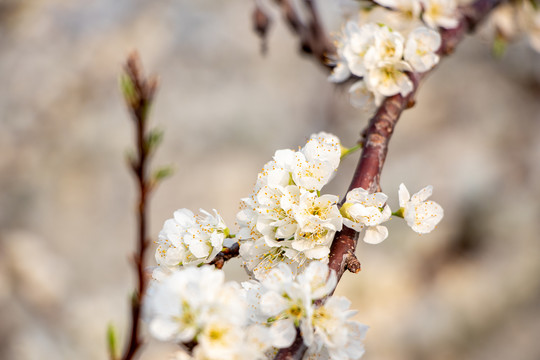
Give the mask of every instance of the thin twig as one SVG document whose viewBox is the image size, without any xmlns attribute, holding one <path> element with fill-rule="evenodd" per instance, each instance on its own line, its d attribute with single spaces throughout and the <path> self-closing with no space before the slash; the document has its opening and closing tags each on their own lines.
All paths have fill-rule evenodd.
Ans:
<svg viewBox="0 0 540 360">
<path fill-rule="evenodd" d="M 305 7 L 308 19 L 304 22 L 296 10 L 292 0 L 274 0 L 277 5 L 279 5 L 282 15 L 292 32 L 296 34 L 299 39 L 301 51 L 306 54 L 312 55 L 320 64 L 329 69 L 334 68 L 330 60 L 335 57 L 336 51 L 335 47 L 329 38 L 316 9 L 315 4 L 313 0 L 303 0 L 302 4 Z"/>
<path fill-rule="evenodd" d="M 239 256 L 239 250 L 240 248 L 238 243 L 234 243 L 229 247 L 224 249 L 216 255 L 216 257 L 208 264 L 213 265 L 218 269 L 222 269 L 223 266 L 225 262 L 235 257 Z"/>
<path fill-rule="evenodd" d="M 129 159 L 132 171 L 136 179 L 138 189 L 137 220 L 138 227 L 137 232 L 137 249 L 132 259 L 133 265 L 137 274 L 137 286 L 131 302 L 131 326 L 130 337 L 121 359 L 126 360 L 132 359 L 143 343 L 140 331 L 140 322 L 142 299 L 146 286 L 146 281 L 144 271 L 144 259 L 149 243 L 147 232 L 148 214 L 148 203 L 152 183 L 148 175 L 149 157 L 152 151 L 148 138 L 147 116 L 157 87 L 157 78 L 153 77 L 146 79 L 143 75 L 138 54 L 134 53 L 129 56 L 125 66 L 126 77 L 123 82 L 124 88 L 124 94 L 135 125 L 136 149 L 136 157 Z"/>
</svg>

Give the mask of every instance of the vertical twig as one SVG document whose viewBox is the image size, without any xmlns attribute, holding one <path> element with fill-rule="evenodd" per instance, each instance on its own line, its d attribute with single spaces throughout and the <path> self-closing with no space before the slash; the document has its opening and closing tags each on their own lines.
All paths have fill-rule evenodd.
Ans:
<svg viewBox="0 0 540 360">
<path fill-rule="evenodd" d="M 149 159 L 157 144 L 153 139 L 153 133 L 148 131 L 148 114 L 158 83 L 156 77 L 144 78 L 138 54 L 133 52 L 129 57 L 124 68 L 125 74 L 122 80 L 122 89 L 135 126 L 136 154 L 128 159 L 137 183 L 138 197 L 138 202 L 136 210 L 137 218 L 137 248 L 132 259 L 133 265 L 137 275 L 137 285 L 131 300 L 131 328 L 129 341 L 121 358 L 123 360 L 132 359 L 143 343 L 140 331 L 140 324 L 142 297 L 146 288 L 146 282 L 144 274 L 144 259 L 146 250 L 149 244 L 147 225 L 149 196 L 153 187 L 153 180 L 148 176 Z"/>
</svg>

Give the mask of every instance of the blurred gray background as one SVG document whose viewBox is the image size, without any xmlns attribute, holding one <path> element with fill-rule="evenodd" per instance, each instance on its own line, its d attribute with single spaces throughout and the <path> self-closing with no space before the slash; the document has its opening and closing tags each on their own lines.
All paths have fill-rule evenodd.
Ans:
<svg viewBox="0 0 540 360">
<path fill-rule="evenodd" d="M 174 164 L 177 173 L 160 187 L 151 202 L 151 233 L 154 238 L 177 207 L 218 209 L 233 229 L 240 198 L 250 194 L 258 171 L 276 149 L 300 147 L 311 133 L 324 130 L 337 134 L 345 145 L 354 145 L 368 117 L 348 104 L 346 90 L 330 84 L 317 64 L 298 54 L 296 40 L 276 17 L 270 35 L 268 56 L 262 57 L 250 20 L 253 3 L 247 0 L 86 0 L 0 0 L 0 296 L 0 359 L 106 359 L 105 330 L 110 321 L 125 339 L 129 293 L 135 284 L 128 260 L 135 244 L 134 217 L 135 187 L 124 161 L 125 152 L 133 145 L 132 127 L 117 87 L 123 62 L 132 49 L 138 49 L 148 72 L 158 73 L 162 81 L 152 113 L 152 122 L 165 130 L 165 139 L 153 164 Z M 358 255 L 364 269 L 357 275 L 346 274 L 338 292 L 347 295 L 359 311 L 356 319 L 369 325 L 365 359 L 409 360 L 496 359 L 536 360 L 540 358 L 540 180 L 540 58 L 523 41 L 512 45 L 503 59 L 493 60 L 486 34 L 467 39 L 423 84 L 415 107 L 403 115 L 393 137 L 382 179 L 383 190 L 391 196 L 390 206 L 397 207 L 397 186 L 403 181 L 413 193 L 429 183 L 435 187 L 433 199 L 443 205 L 446 216 L 433 234 L 418 236 L 397 219 L 390 223 L 390 237 L 380 245 L 359 244 Z M 346 158 L 335 180 L 324 190 L 343 196 L 359 154 Z M 339 30 L 338 7 L 332 0 L 321 1 L 327 28 Z M 152 342 L 143 353 L 142 359 L 165 359 L 169 346 Z M 237 261 L 229 265 L 232 278 L 241 279 Z M 152 247 L 148 263 L 154 265 Z"/>
</svg>

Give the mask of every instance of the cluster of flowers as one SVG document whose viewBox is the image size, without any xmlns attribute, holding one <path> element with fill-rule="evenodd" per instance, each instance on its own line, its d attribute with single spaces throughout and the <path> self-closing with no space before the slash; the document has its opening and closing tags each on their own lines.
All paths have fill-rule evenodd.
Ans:
<svg viewBox="0 0 540 360">
<path fill-rule="evenodd" d="M 183 344 L 186 348 L 193 347 L 191 354 L 187 351 L 181 351 L 176 354 L 177 359 L 224 360 L 244 360 L 271 359 L 279 348 L 290 347 L 296 337 L 296 327 L 300 329 L 304 342 L 309 348 L 306 359 L 359 359 L 364 353 L 363 342 L 368 327 L 349 318 L 356 312 L 349 310 L 350 302 L 343 297 L 329 297 L 323 306 L 315 306 L 315 301 L 326 297 L 336 286 L 336 275 L 324 264 L 315 261 L 300 275 L 295 278 L 289 268 L 284 264 L 272 270 L 262 282 L 250 281 L 240 284 L 233 282 L 224 282 L 224 273 L 209 266 L 180 268 L 167 273 L 157 271 L 146 296 L 145 313 L 151 334 L 158 339 Z"/>
<path fill-rule="evenodd" d="M 374 105 L 379 106 L 386 96 L 400 94 L 406 97 L 415 87 L 406 72 L 424 72 L 429 70 L 439 62 L 439 56 L 435 53 L 441 45 L 441 38 L 438 32 L 422 26 L 415 29 L 408 34 L 407 39 L 399 32 L 391 30 L 388 26 L 370 23 L 360 26 L 355 22 L 349 21 L 345 26 L 337 45 L 339 58 L 329 80 L 333 82 L 343 82 L 352 75 L 361 78 L 350 87 L 351 101 L 354 106 L 365 108 Z"/>
<path fill-rule="evenodd" d="M 242 200 L 244 208 L 237 216 L 240 229 L 237 235 L 240 246 L 240 252 L 248 271 L 252 272 L 256 278 L 262 278 L 271 269 L 279 263 L 284 262 L 299 271 L 307 263 L 314 260 L 327 262 L 331 243 L 336 232 L 341 230 L 344 225 L 359 231 L 365 230 L 363 238 L 365 242 L 376 244 L 386 239 L 388 232 L 382 223 L 389 220 L 392 213 L 386 202 L 388 197 L 382 193 L 371 194 L 361 188 L 354 189 L 347 194 L 345 204 L 338 210 L 338 197 L 334 195 L 321 195 L 320 190 L 329 180 L 339 164 L 341 149 L 340 141 L 334 136 L 326 133 L 319 133 L 312 136 L 305 146 L 296 152 L 291 150 L 279 150 L 274 154 L 274 159 L 266 164 L 260 174 L 252 196 Z M 443 217 L 443 211 L 439 204 L 427 200 L 433 190 L 429 185 L 411 198 L 405 186 L 401 185 L 399 193 L 400 210 L 394 215 L 404 217 L 413 230 L 420 233 L 429 233 Z"/>
<path fill-rule="evenodd" d="M 328 182 L 339 165 L 342 149 L 339 139 L 333 135 L 322 132 L 312 135 L 304 147 L 298 150 L 278 150 L 258 175 L 254 191 L 250 197 L 242 199 L 242 209 L 237 215 L 239 229 L 236 235 L 232 235 L 220 215 L 214 209 L 213 214 L 202 210 L 199 216 L 186 209 L 176 210 L 173 218 L 166 221 L 159 235 L 156 257 L 158 265 L 171 269 L 184 265 L 208 263 L 226 246 L 230 246 L 234 241 L 238 242 L 246 270 L 257 279 L 262 279 L 273 268 L 283 261 L 296 271 L 301 271 L 303 267 L 313 260 L 327 262 L 331 244 L 336 232 L 341 230 L 343 225 L 364 233 L 363 238 L 366 243 L 378 244 L 388 236 L 387 227 L 380 225 L 389 220 L 392 213 L 387 203 L 388 196 L 382 193 L 369 193 L 361 188 L 354 189 L 347 194 L 345 203 L 338 209 L 338 196 L 327 194 L 322 195 L 320 191 Z M 429 233 L 443 217 L 443 210 L 437 203 L 427 200 L 433 191 L 430 185 L 411 197 L 402 183 L 399 190 L 400 208 L 394 215 L 405 219 L 410 227 L 418 233 Z"/>
<path fill-rule="evenodd" d="M 420 73 L 428 71 L 438 63 L 439 57 L 436 53 L 442 43 L 438 28 L 454 28 L 459 25 L 456 0 L 373 0 L 379 7 L 363 9 L 359 12 L 359 20 L 348 20 L 336 42 L 338 57 L 335 61 L 335 66 L 329 80 L 333 82 L 342 82 L 353 76 L 361 79 L 349 88 L 352 104 L 357 107 L 368 109 L 381 104 L 385 97 L 400 94 L 405 97 L 412 91 L 414 86 L 407 73 L 412 72 Z"/>
<path fill-rule="evenodd" d="M 242 200 L 243 207 L 237 215 L 239 229 L 236 235 L 232 234 L 217 211 L 207 212 L 203 210 L 197 215 L 186 209 L 176 210 L 173 218 L 166 221 L 159 235 L 156 259 L 159 266 L 155 269 L 145 302 L 145 312 L 151 334 L 158 339 L 183 344 L 194 351 L 178 353 L 179 359 L 269 359 L 278 349 L 290 346 L 299 330 L 308 349 L 307 359 L 359 359 L 363 353 L 363 341 L 367 327 L 351 320 L 348 299 L 329 296 L 336 285 L 336 275 L 328 270 L 327 262 L 331 244 L 337 231 L 346 226 L 363 233 L 363 240 L 376 245 L 388 236 L 388 229 L 381 224 L 389 220 L 392 214 L 404 218 L 409 226 L 418 233 L 427 233 L 434 229 L 443 216 L 443 210 L 438 204 L 427 200 L 432 191 L 431 185 L 411 196 L 403 184 L 399 188 L 399 210 L 393 213 L 387 203 L 388 197 L 382 193 L 370 193 L 360 187 L 349 192 L 343 205 L 339 209 L 337 195 L 321 195 L 321 190 L 329 181 L 339 165 L 342 153 L 347 151 L 334 135 L 322 132 L 312 135 L 304 147 L 297 150 L 278 150 L 258 175 L 253 194 Z M 218 253 L 235 242 L 239 244 L 241 257 L 252 280 L 242 283 L 225 283 L 223 272 L 204 265 L 210 263 Z"/>
<path fill-rule="evenodd" d="M 403 22 L 406 21 L 410 22 L 409 26 L 414 24 L 418 24 L 420 20 L 428 26 L 433 29 L 441 28 L 452 29 L 459 25 L 457 7 L 459 3 L 455 0 L 374 0 L 374 2 L 390 10 L 398 12 L 398 17 L 394 20 Z"/>
<path fill-rule="evenodd" d="M 264 165 L 262 172 L 258 176 L 253 194 L 248 198 L 242 199 L 242 209 L 236 217 L 240 228 L 237 237 L 240 243 L 240 253 L 246 264 L 246 268 L 259 277 L 282 261 L 297 267 L 303 264 L 306 259 L 324 260 L 328 256 L 331 243 L 336 232 L 342 230 L 342 217 L 337 205 L 339 197 L 332 195 L 320 195 L 320 191 L 328 182 L 340 163 L 341 145 L 337 137 L 326 133 L 313 134 L 306 145 L 298 151 L 288 150 L 277 150 L 273 160 Z"/>
<path fill-rule="evenodd" d="M 174 218 L 166 220 L 163 228 L 158 236 L 158 247 L 155 255 L 157 263 L 162 266 L 173 268 L 178 266 L 191 264 L 196 265 L 210 261 L 222 250 L 225 240 L 228 235 L 229 231 L 220 215 L 214 210 L 214 215 L 202 210 L 200 215 L 194 215 L 189 209 L 180 209 L 174 212 Z"/>
<path fill-rule="evenodd" d="M 521 0 L 501 5 L 494 11 L 490 18 L 496 29 L 497 35 L 500 40 L 506 41 L 511 40 L 522 34 L 526 34 L 531 46 L 535 51 L 540 52 L 540 3 L 536 0 Z"/>
</svg>

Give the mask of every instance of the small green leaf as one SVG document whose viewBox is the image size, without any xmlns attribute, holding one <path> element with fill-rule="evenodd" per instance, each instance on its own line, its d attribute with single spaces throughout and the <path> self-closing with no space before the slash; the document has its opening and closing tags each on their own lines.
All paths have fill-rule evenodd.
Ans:
<svg viewBox="0 0 540 360">
<path fill-rule="evenodd" d="M 170 176 L 174 173 L 174 168 L 173 170 L 172 166 L 166 166 L 156 170 L 154 173 L 153 178 L 156 182 L 158 182 Z"/>
<path fill-rule="evenodd" d="M 145 145 L 148 152 L 151 153 L 155 151 L 158 146 L 159 146 L 163 139 L 164 132 L 160 129 L 153 129 L 151 130 L 150 130 L 146 137 L 145 141 Z"/>
<path fill-rule="evenodd" d="M 120 83 L 120 87 L 123 95 L 128 103 L 134 103 L 137 97 L 135 87 L 131 78 L 126 74 L 122 74 L 119 79 Z"/>
<path fill-rule="evenodd" d="M 107 329 L 107 342 L 109 354 L 111 360 L 114 360 L 118 358 L 117 353 L 117 338 L 116 331 L 113 324 L 109 322 Z"/>
<path fill-rule="evenodd" d="M 501 35 L 497 35 L 494 40 L 493 42 L 492 49 L 493 54 L 496 58 L 500 58 L 505 54 L 507 47 L 507 40 Z"/>
</svg>

